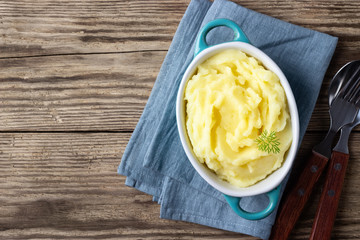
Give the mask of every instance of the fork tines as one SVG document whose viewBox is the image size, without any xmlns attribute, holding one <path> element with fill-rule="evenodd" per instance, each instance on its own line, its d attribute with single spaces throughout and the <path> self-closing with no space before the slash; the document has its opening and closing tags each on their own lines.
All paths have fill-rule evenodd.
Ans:
<svg viewBox="0 0 360 240">
<path fill-rule="evenodd" d="M 339 95 L 344 98 L 343 99 L 349 102 L 355 103 L 357 104 L 360 100 L 360 95 L 359 97 L 360 89 L 360 67 L 358 67 L 354 73 L 352 75 L 349 80 L 344 87 L 342 91 Z"/>
</svg>

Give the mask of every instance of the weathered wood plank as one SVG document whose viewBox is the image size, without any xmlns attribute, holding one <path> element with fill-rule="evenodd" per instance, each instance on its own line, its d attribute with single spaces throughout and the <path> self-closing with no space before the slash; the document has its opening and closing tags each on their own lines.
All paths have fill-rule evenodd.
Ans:
<svg viewBox="0 0 360 240">
<path fill-rule="evenodd" d="M 111 54 L 92 54 L 20 58 L 0 59 L 0 119 L 0 131 L 61 131 L 112 130 L 133 131 L 142 113 L 166 53 L 165 51 L 146 51 Z M 329 125 L 327 91 L 330 80 L 343 63 L 335 59 L 326 76 L 308 131 L 325 131 Z"/>
<path fill-rule="evenodd" d="M 360 157 L 360 149 L 358 148 L 360 139 L 359 132 L 351 135 L 349 143 L 350 159 L 346 174 L 336 219 L 332 233 L 332 239 L 351 239 L 355 240 L 360 238 L 360 233 L 358 225 L 360 218 L 360 204 L 356 199 L 359 194 L 357 189 L 355 190 L 359 177 L 360 165 L 358 160 Z M 314 189 L 313 193 L 293 231 L 289 239 L 307 239 L 309 238 L 318 203 L 325 180 L 325 171 Z M 303 162 L 309 154 L 313 146 L 319 142 L 325 135 L 321 133 L 308 132 L 305 136 L 294 165 L 294 167 L 287 189 L 291 188 L 291 183 L 295 182 Z"/>
<path fill-rule="evenodd" d="M 141 114 L 176 27 L 189 1 L 165 1 L 162 5 L 155 1 L 101 2 L 85 1 L 74 3 L 70 1 L 56 1 L 44 0 L 35 2 L 29 1 L 4 1 L 0 3 L 0 31 L 3 35 L 0 39 L 0 57 L 6 57 L 0 60 L 1 100 L 0 131 L 75 130 L 133 130 Z M 346 62 L 360 57 L 358 49 L 360 42 L 358 35 L 360 19 L 356 17 L 356 3 L 347 1 L 329 4 L 328 1 L 282 1 L 269 1 L 265 4 L 257 1 L 241 1 L 240 4 L 251 9 L 300 25 L 332 34 L 341 38 L 332 63 L 326 76 L 317 107 L 314 112 L 313 120 L 309 127 L 310 131 L 325 131 L 329 122 L 326 91 L 330 80 L 334 73 Z M 54 54 L 71 54 L 57 57 L 49 56 L 28 59 L 22 58 L 7 58 L 16 56 L 49 55 Z M 106 52 L 140 51 L 101 55 L 74 54 L 83 52 L 87 53 Z M 86 37 L 92 44 L 79 43 L 78 39 L 86 33 Z M 142 47 L 145 37 L 153 44 L 150 48 Z M 168 37 L 165 44 L 157 34 Z M 156 51 L 141 51 L 145 49 L 156 49 Z M 122 47 L 114 47 L 120 42 Z M 125 42 L 119 38 L 128 38 Z M 127 67 L 121 68 L 120 63 Z M 12 47 L 8 43 L 17 45 Z"/>
<path fill-rule="evenodd" d="M 160 2 L 154 0 L 148 1 L 135 0 L 129 1 L 95 1 L 85 0 L 78 2 L 68 1 L 43 0 L 39 1 L 0 1 L 0 57 L 5 57 L 77 53 L 112 52 L 167 49 L 176 30 L 178 24 L 190 0 L 177 1 L 171 0 Z M 360 53 L 355 50 L 358 46 L 360 29 L 359 28 L 360 20 L 358 16 L 358 1 L 336 1 L 330 2 L 326 0 L 317 1 L 271 0 L 265 2 L 248 0 L 244 1 L 236 1 L 245 7 L 295 24 L 334 35 L 340 37 L 339 47 L 341 51 L 338 55 L 344 58 L 350 58 L 342 52 L 354 50 L 352 58 L 360 58 Z"/>
<path fill-rule="evenodd" d="M 148 98 L 166 52 L 151 52 L 110 54 L 55 56 L 28 58 L 4 59 L 0 60 L 0 89 L 0 130 L 21 130 L 25 131 L 52 130 L 118 130 L 129 131 L 133 129 L 140 116 Z"/>
<path fill-rule="evenodd" d="M 43 55 L 74 53 L 114 52 L 146 50 L 167 50 L 178 24 L 188 4 L 176 1 L 167 1 L 162 4 L 155 1 L 78 1 L 44 1 L 0 1 L 0 57 Z"/>
<path fill-rule="evenodd" d="M 228 239 L 232 238 L 255 239 L 251 237 L 189 223 L 159 219 L 159 207 L 157 203 L 152 202 L 151 197 L 124 185 L 124 177 L 117 175 L 116 170 L 130 135 L 130 133 L 0 133 L 0 239 L 27 239 L 31 238 L 56 239 L 116 239 L 120 238 L 133 239 L 145 238 L 150 239 Z M 333 235 L 335 239 L 358 239 L 360 235 L 358 224 L 360 217 L 360 203 L 358 199 L 360 192 L 357 184 L 360 180 L 360 162 L 355 160 L 360 158 L 360 149 L 356 147 L 360 142 L 360 136 L 357 134 L 351 137 L 351 159 L 345 181 Z M 292 239 L 305 239 L 309 235 L 313 217 L 320 194 L 320 187 L 317 187 L 313 199 L 305 211 L 294 231 Z M 299 155 L 298 161 L 305 157 L 311 146 L 322 137 L 318 134 L 306 135 L 304 143 Z"/>
<path fill-rule="evenodd" d="M 115 239 L 119 238 L 136 239 L 142 238 L 155 239 L 191 239 L 195 237 L 210 239 L 227 238 L 235 234 L 192 224 L 159 219 L 159 204 L 152 202 L 151 197 L 124 185 L 124 177 L 117 175 L 116 170 L 130 134 L 119 133 L 111 134 L 102 133 L 90 134 L 86 133 L 76 134 L 45 134 L 0 134 L 0 233 L 1 239 L 26 239 L 31 238 L 64 239 L 80 238 L 89 239 Z M 247 236 L 245 239 L 254 239 Z"/>
<path fill-rule="evenodd" d="M 88 1 L 23 0 L 25 1 L 0 1 L 0 131 L 10 132 L 0 134 L 0 239 L 7 239 L 140 239 L 250 239 L 254 238 L 193 224 L 159 219 L 159 206 L 151 201 L 151 197 L 124 186 L 124 178 L 115 173 L 123 151 L 145 105 L 164 57 L 189 0 L 143 1 Z M 359 5 L 357 1 L 321 1 L 270 0 L 266 1 L 238 0 L 245 7 L 302 26 L 338 36 L 339 44 L 328 72 L 315 110 L 297 161 L 297 165 L 323 136 L 328 124 L 326 91 L 331 78 L 338 68 L 348 61 L 360 58 L 360 30 Z M 351 157 L 332 239 L 359 239 L 360 206 L 358 201 L 359 163 L 360 151 L 357 147 L 360 141 L 357 131 L 351 138 L 350 148 Z M 313 199 L 309 204 L 295 229 L 291 239 L 308 239 L 321 187 L 317 187 Z M 73 131 L 122 131 L 117 133 L 70 133 Z M 35 131 L 66 131 L 66 133 L 30 133 Z M 29 133 L 14 133 L 10 131 L 25 131 Z"/>
</svg>

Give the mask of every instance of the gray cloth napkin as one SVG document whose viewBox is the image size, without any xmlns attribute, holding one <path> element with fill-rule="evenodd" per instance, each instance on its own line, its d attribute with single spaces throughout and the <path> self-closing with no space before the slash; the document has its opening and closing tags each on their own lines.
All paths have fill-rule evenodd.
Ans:
<svg viewBox="0 0 360 240">
<path fill-rule="evenodd" d="M 326 71 L 337 44 L 337 38 L 321 33 L 294 25 L 253 11 L 226 0 L 216 0 L 212 3 L 206 0 L 192 0 L 180 23 L 158 76 L 147 104 L 127 146 L 118 169 L 118 173 L 127 176 L 126 185 L 137 189 L 153 196 L 153 200 L 161 204 L 160 218 L 188 221 L 226 230 L 247 234 L 265 239 L 269 237 L 276 215 L 276 211 L 266 218 L 258 221 L 245 220 L 234 213 L 226 202 L 222 194 L 206 183 L 192 167 L 184 152 L 177 132 L 175 108 L 176 96 L 183 73 L 193 58 L 194 43 L 200 29 L 205 23 L 218 18 L 226 18 L 234 21 L 242 28 L 252 44 L 265 52 L 277 63 L 287 77 L 296 99 L 300 118 L 300 136 L 303 137 L 309 121 Z M 248 211 L 260 211 L 269 203 L 265 194 L 242 199 L 241 206 Z M 214 44 L 232 40 L 234 34 L 228 28 L 220 27 L 210 32 L 207 38 L 209 44 Z M 282 185 L 286 184 L 287 178 Z"/>
</svg>

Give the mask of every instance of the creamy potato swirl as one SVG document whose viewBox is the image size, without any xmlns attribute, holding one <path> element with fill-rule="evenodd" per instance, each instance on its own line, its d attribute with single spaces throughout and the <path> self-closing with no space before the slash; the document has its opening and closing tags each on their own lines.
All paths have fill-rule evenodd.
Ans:
<svg viewBox="0 0 360 240">
<path fill-rule="evenodd" d="M 245 187 L 250 186 L 263 179 L 282 165 L 284 157 L 292 142 L 291 121 L 285 92 L 277 75 L 266 69 L 259 61 L 236 49 L 229 49 L 216 54 L 198 66 L 194 74 L 188 82 L 185 90 L 186 112 L 186 128 L 195 154 L 200 162 L 205 164 L 221 178 L 238 187 Z M 279 153 L 260 151 L 255 141 L 264 130 L 270 132 L 274 131 L 280 143 Z"/>
</svg>

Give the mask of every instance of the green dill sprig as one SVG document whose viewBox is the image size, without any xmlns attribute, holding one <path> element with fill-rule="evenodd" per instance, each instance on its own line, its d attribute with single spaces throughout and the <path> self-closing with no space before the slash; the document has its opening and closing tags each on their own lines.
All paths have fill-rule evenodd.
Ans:
<svg viewBox="0 0 360 240">
<path fill-rule="evenodd" d="M 276 135 L 275 131 L 271 131 L 269 134 L 267 130 L 264 130 L 261 134 L 255 141 L 257 144 L 259 150 L 262 151 L 269 153 L 273 152 L 274 153 L 279 153 L 280 151 L 279 145 L 280 145 L 279 139 L 276 136 Z"/>
</svg>

